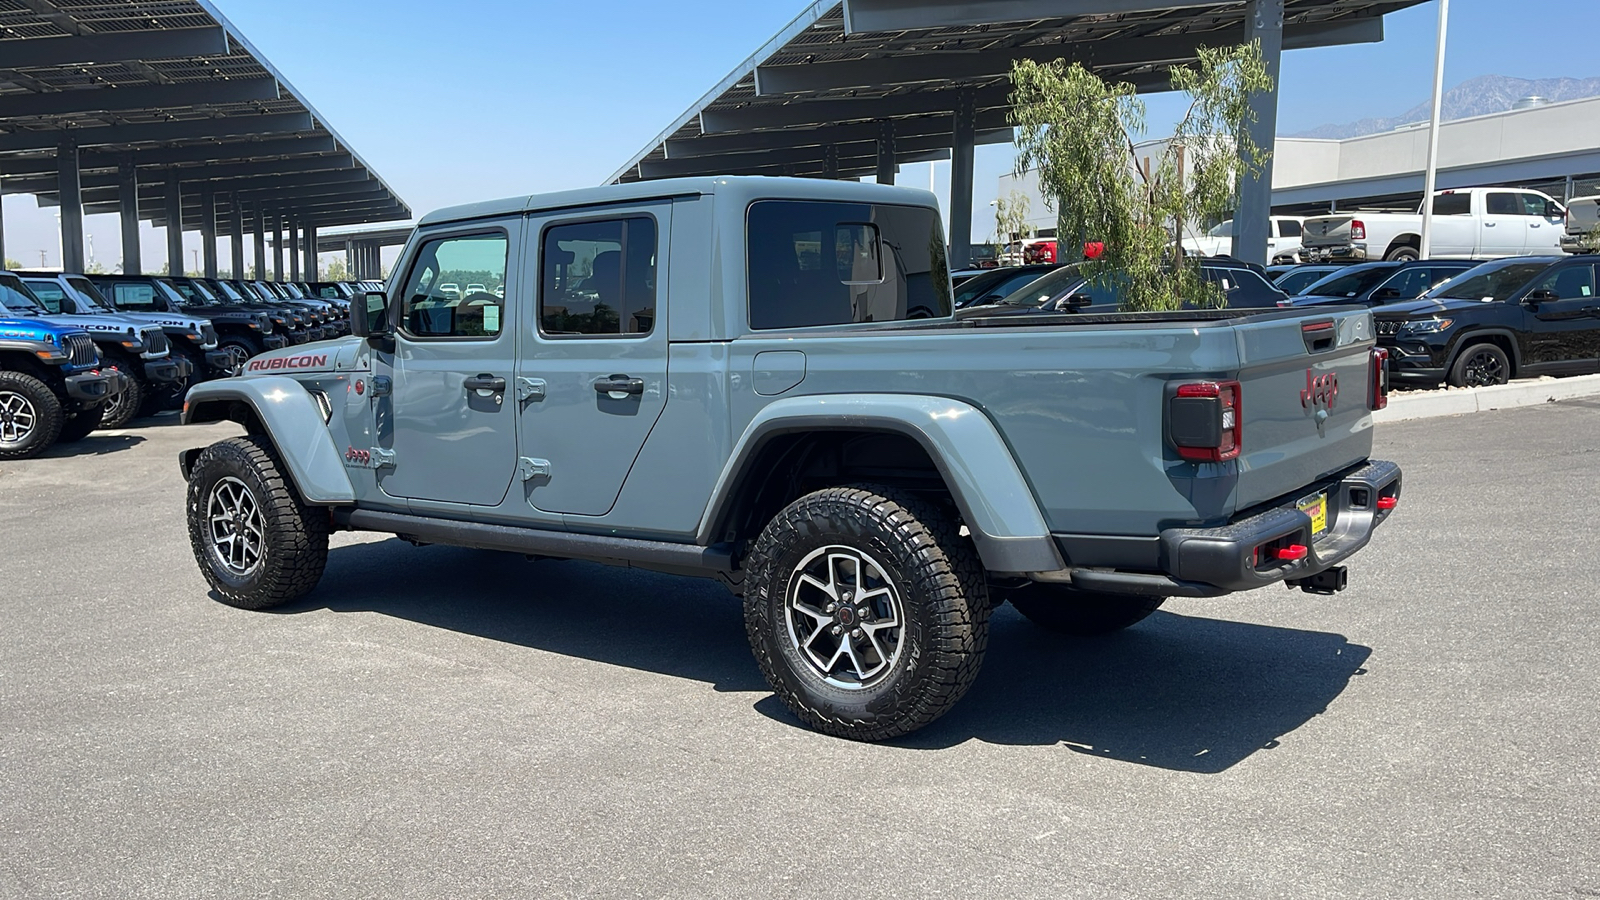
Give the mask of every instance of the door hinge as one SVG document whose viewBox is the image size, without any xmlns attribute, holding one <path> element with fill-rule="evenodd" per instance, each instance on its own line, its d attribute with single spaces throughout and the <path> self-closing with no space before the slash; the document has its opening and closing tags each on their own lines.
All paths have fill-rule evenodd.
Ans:
<svg viewBox="0 0 1600 900">
<path fill-rule="evenodd" d="M 390 395 L 392 391 L 392 379 L 387 376 L 376 376 L 371 379 L 371 396 L 375 398 L 377 397 Z"/>
<path fill-rule="evenodd" d="M 546 382 L 542 379 L 522 377 L 516 377 L 515 382 L 517 401 L 526 402 L 532 399 L 541 399 L 545 398 Z"/>
<path fill-rule="evenodd" d="M 522 481 L 528 481 L 538 477 L 551 477 L 551 464 L 548 460 L 523 457 L 518 459 L 518 468 Z"/>
</svg>

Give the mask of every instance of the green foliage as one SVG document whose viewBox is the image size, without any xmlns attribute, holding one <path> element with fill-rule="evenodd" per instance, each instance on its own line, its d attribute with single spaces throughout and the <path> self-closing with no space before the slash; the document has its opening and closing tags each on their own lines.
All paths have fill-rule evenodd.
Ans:
<svg viewBox="0 0 1600 900">
<path fill-rule="evenodd" d="M 995 203 L 996 233 L 1002 245 L 1008 245 L 1011 241 L 1027 238 L 1033 236 L 1033 230 L 1028 221 L 1031 203 L 1027 195 L 1013 189 L 1006 197 L 998 198 Z"/>
<path fill-rule="evenodd" d="M 22 268 L 22 264 L 18 261 L 7 256 L 3 261 L 3 268 L 7 270 L 17 270 Z"/>
<path fill-rule="evenodd" d="M 346 262 L 343 258 L 335 257 L 332 262 L 324 267 L 324 280 L 338 282 L 351 280 Z"/>
<path fill-rule="evenodd" d="M 1219 219 L 1235 206 L 1238 179 L 1260 173 L 1268 155 L 1251 140 L 1246 129 L 1255 119 L 1248 106 L 1251 95 L 1272 89 L 1257 43 L 1222 49 L 1200 48 L 1196 65 L 1172 68 L 1173 86 L 1189 95 L 1191 104 L 1160 155 L 1151 160 L 1148 177 L 1134 149 L 1135 138 L 1145 135 L 1145 108 L 1130 83 L 1109 84 L 1077 63 L 1020 61 L 1013 68 L 1012 123 L 1018 128 L 1017 172 L 1037 167 L 1042 193 L 1058 214 L 1060 247 L 1079 247 L 1086 241 L 1103 241 L 1106 252 L 1085 268 L 1096 287 L 1110 287 L 1113 272 L 1124 310 L 1136 311 L 1179 309 L 1186 297 L 1196 306 L 1221 306 L 1222 294 L 1200 278 L 1197 264 L 1185 259 L 1174 232 L 1179 224 Z"/>
</svg>

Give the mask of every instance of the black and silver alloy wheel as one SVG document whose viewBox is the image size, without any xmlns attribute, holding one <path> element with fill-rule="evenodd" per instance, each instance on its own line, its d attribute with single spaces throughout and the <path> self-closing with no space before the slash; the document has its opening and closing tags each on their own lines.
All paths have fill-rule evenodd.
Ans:
<svg viewBox="0 0 1600 900">
<path fill-rule="evenodd" d="M 264 528 L 259 505 L 247 486 L 237 478 L 229 476 L 218 480 L 211 489 L 207 513 L 207 535 L 217 562 L 233 575 L 240 577 L 247 576 L 261 564 L 264 540 Z"/>
<path fill-rule="evenodd" d="M 38 413 L 29 398 L 20 392 L 12 391 L 0 391 L 0 444 L 19 445 L 25 442 L 33 433 L 38 423 Z"/>
<path fill-rule="evenodd" d="M 245 365 L 252 355 L 247 347 L 237 343 L 225 343 L 219 348 L 229 357 L 228 374 L 234 376 L 241 374 L 244 370 Z"/>
<path fill-rule="evenodd" d="M 767 523 L 744 563 L 746 633 L 763 674 L 779 699 L 806 725 L 827 734 L 857 740 L 885 740 L 917 730 L 947 712 L 974 682 L 986 647 L 990 604 L 981 562 L 947 505 L 889 487 L 855 486 L 821 489 L 794 500 Z"/>
<path fill-rule="evenodd" d="M 814 672 L 830 685 L 849 691 L 870 687 L 884 677 L 900 656 L 903 626 L 900 599 L 883 565 L 866 552 L 842 545 L 830 545 L 814 550 L 795 567 L 788 587 L 787 624 L 791 645 L 812 665 Z"/>
<path fill-rule="evenodd" d="M 1511 372 L 1510 363 L 1504 350 L 1493 344 L 1481 343 L 1466 348 L 1457 359 L 1450 372 L 1449 381 L 1454 387 L 1483 387 L 1508 383 Z"/>
</svg>

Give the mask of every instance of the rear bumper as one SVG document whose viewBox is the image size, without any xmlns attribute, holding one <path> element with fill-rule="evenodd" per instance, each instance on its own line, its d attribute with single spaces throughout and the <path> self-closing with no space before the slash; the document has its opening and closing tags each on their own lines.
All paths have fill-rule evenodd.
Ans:
<svg viewBox="0 0 1600 900">
<path fill-rule="evenodd" d="M 1227 525 L 1211 528 L 1176 528 L 1164 530 L 1153 546 L 1156 572 L 1072 564 L 1062 571 L 1029 573 L 1035 581 L 1069 583 L 1084 590 L 1153 596 L 1211 597 L 1261 587 L 1291 579 L 1302 579 L 1339 564 L 1366 545 L 1374 529 L 1393 511 L 1378 508 L 1379 498 L 1399 498 L 1402 472 L 1396 463 L 1373 460 L 1235 519 Z M 1299 501 L 1322 493 L 1327 494 L 1327 531 L 1313 542 L 1311 538 L 1312 518 L 1299 509 Z M 1295 544 L 1306 547 L 1306 557 L 1296 560 L 1258 559 L 1258 547 Z"/>
<path fill-rule="evenodd" d="M 1366 261 L 1369 257 L 1367 247 L 1363 244 L 1347 244 L 1323 247 L 1302 247 L 1301 254 L 1307 263 L 1313 263 L 1329 261 L 1351 262 L 1358 261 Z"/>
</svg>

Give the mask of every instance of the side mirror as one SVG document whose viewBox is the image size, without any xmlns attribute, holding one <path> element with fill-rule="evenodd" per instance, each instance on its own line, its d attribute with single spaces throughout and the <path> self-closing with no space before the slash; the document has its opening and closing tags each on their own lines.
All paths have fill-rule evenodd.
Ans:
<svg viewBox="0 0 1600 900">
<path fill-rule="evenodd" d="M 1093 301 L 1092 296 L 1086 293 L 1072 293 L 1057 302 L 1056 309 L 1063 311 L 1075 311 L 1091 305 Z"/>
<path fill-rule="evenodd" d="M 350 325 L 352 334 L 369 338 L 388 338 L 390 334 L 387 319 L 387 299 L 385 293 L 373 291 L 364 293 L 357 301 L 350 304 Z"/>
</svg>

